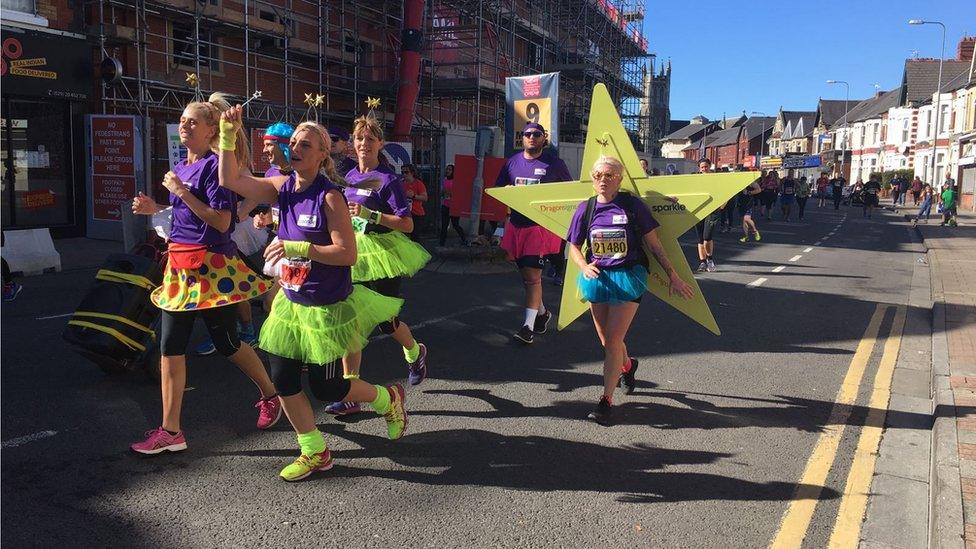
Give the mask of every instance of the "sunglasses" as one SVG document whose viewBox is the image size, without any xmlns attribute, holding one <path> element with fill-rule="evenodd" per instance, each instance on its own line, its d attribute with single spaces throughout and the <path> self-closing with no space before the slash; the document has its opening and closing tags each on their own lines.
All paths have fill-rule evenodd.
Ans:
<svg viewBox="0 0 976 549">
<path fill-rule="evenodd" d="M 523 132 L 523 136 L 533 138 L 538 138 L 544 136 L 543 132 L 535 131 L 525 131 L 527 132 Z"/>
</svg>

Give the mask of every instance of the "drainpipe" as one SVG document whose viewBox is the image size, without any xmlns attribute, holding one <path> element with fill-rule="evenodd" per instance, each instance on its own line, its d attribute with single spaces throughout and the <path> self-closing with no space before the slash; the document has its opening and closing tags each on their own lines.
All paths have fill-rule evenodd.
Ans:
<svg viewBox="0 0 976 549">
<path fill-rule="evenodd" d="M 397 92 L 396 110 L 393 129 L 393 141 L 408 141 L 410 137 L 413 118 L 419 91 L 419 85 L 422 39 L 422 23 L 425 5 L 425 0 L 404 0 L 403 7 L 403 27 L 401 41 L 402 47 L 399 66 L 399 80 Z"/>
</svg>

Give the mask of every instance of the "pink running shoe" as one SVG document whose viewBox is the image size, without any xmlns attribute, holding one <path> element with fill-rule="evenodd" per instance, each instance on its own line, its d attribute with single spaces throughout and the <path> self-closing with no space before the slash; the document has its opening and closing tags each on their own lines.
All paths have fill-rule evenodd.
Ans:
<svg viewBox="0 0 976 549">
<path fill-rule="evenodd" d="M 161 427 L 146 432 L 146 440 L 130 445 L 130 449 L 135 452 L 148 455 L 153 455 L 161 453 L 165 451 L 175 452 L 185 450 L 187 446 L 183 432 L 172 435 Z"/>
<path fill-rule="evenodd" d="M 267 429 L 275 425 L 279 420 L 282 414 L 282 406 L 279 398 L 276 394 L 275 396 L 259 399 L 254 406 L 259 409 L 259 416 L 257 422 L 257 429 Z"/>
</svg>

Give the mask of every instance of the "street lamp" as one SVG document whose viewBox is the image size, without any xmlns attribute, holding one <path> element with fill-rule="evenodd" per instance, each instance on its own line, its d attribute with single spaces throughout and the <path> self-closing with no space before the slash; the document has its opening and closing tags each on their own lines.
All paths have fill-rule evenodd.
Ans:
<svg viewBox="0 0 976 549">
<path fill-rule="evenodd" d="M 908 25 L 917 25 L 932 24 L 942 26 L 942 43 L 939 61 L 939 69 L 938 84 L 936 92 L 935 115 L 935 125 L 933 129 L 932 144 L 932 158 L 931 162 L 932 170 L 931 174 L 933 189 L 937 183 L 935 175 L 936 169 L 936 152 L 940 121 L 942 76 L 946 33 L 946 28 L 943 23 L 936 21 L 930 21 L 918 19 L 912 19 L 908 21 Z"/>
<path fill-rule="evenodd" d="M 754 115 L 758 115 L 762 116 L 762 128 L 760 136 L 760 146 L 759 157 L 756 168 L 761 170 L 761 160 L 763 156 L 763 148 L 765 141 L 764 135 L 765 133 L 765 118 L 767 117 L 766 113 L 758 111 L 752 111 L 751 114 Z"/>
<path fill-rule="evenodd" d="M 843 120 L 844 140 L 846 142 L 848 135 L 848 118 L 849 96 L 849 83 L 845 81 L 835 80 L 827 80 L 826 84 L 843 84 L 845 87 L 845 111 Z M 839 177 L 844 177 L 844 169 L 846 154 L 845 150 L 843 147 L 844 143 L 838 143 L 841 148 L 841 160 Z"/>
</svg>

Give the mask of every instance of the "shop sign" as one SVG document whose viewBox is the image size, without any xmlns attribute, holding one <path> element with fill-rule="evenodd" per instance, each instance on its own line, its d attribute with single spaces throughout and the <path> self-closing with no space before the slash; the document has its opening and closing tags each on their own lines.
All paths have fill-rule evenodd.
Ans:
<svg viewBox="0 0 976 549">
<path fill-rule="evenodd" d="M 3 26 L 2 57 L 0 61 L 0 74 L 3 78 L 3 88 L 23 95 L 78 100 L 85 100 L 90 96 L 93 85 L 92 47 L 87 41 L 75 38 Z"/>
</svg>

